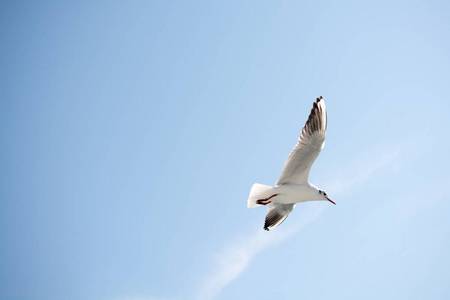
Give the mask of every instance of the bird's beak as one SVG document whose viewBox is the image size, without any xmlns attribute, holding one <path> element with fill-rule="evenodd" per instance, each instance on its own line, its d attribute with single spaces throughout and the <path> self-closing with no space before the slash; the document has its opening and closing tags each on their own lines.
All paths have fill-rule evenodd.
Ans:
<svg viewBox="0 0 450 300">
<path fill-rule="evenodd" d="M 326 197 L 326 199 L 335 205 L 337 204 L 332 200 L 330 198 Z"/>
</svg>

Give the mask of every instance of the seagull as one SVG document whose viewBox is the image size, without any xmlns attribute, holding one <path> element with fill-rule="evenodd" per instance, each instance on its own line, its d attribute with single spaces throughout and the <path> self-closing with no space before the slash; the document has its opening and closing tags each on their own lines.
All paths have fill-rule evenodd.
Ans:
<svg viewBox="0 0 450 300">
<path fill-rule="evenodd" d="M 325 142 L 327 123 L 327 116 L 325 103 L 321 95 L 313 104 L 309 117 L 302 129 L 299 139 L 296 145 L 289 155 L 285 163 L 280 176 L 274 187 L 256 183 L 252 186 L 247 203 L 249 208 L 257 207 L 263 205 L 267 205 L 267 213 L 265 220 L 264 229 L 268 231 L 278 226 L 285 220 L 295 207 L 296 203 L 310 201 L 328 201 L 334 204 L 337 204 L 329 198 L 326 192 L 320 189 L 308 182 L 308 178 L 311 167 L 324 146 Z"/>
</svg>

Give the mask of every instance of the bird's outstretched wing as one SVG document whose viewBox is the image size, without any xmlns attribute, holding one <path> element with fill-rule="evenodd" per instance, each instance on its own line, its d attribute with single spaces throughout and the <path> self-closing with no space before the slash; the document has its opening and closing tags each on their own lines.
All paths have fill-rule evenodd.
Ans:
<svg viewBox="0 0 450 300">
<path fill-rule="evenodd" d="M 319 97 L 313 104 L 313 107 L 306 123 L 303 128 L 297 144 L 289 155 L 285 163 L 281 175 L 275 185 L 292 184 L 305 184 L 308 182 L 308 178 L 311 167 L 317 157 L 324 146 L 326 134 L 327 122 L 327 116 L 325 104 L 323 98 Z"/>
<path fill-rule="evenodd" d="M 264 229 L 268 231 L 280 225 L 288 216 L 292 211 L 295 206 L 295 204 L 286 204 L 274 203 L 270 203 L 268 206 L 268 212 L 265 219 Z"/>
</svg>

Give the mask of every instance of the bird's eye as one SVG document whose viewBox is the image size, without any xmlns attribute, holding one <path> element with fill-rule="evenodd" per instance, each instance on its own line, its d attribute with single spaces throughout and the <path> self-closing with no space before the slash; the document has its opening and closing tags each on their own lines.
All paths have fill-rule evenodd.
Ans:
<svg viewBox="0 0 450 300">
<path fill-rule="evenodd" d="M 327 195 L 324 191 L 324 195 L 327 196 Z"/>
</svg>

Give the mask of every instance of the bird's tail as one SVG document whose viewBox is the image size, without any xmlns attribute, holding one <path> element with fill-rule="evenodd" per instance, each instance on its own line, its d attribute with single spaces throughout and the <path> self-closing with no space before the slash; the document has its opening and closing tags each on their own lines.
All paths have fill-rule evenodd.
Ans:
<svg viewBox="0 0 450 300">
<path fill-rule="evenodd" d="M 248 208 L 251 208 L 256 207 L 261 205 L 257 204 L 256 201 L 262 199 L 268 198 L 274 194 L 274 187 L 269 186 L 256 183 L 252 186 L 248 200 Z"/>
</svg>

